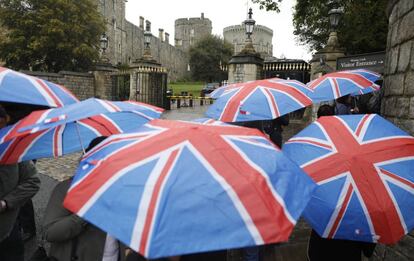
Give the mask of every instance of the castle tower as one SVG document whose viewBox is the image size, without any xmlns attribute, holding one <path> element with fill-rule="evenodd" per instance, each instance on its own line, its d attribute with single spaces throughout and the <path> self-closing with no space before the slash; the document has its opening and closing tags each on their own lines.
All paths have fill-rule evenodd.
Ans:
<svg viewBox="0 0 414 261">
<path fill-rule="evenodd" d="M 260 53 L 261 58 L 272 57 L 273 55 L 273 47 L 272 42 L 273 34 L 273 30 L 265 26 L 261 25 L 255 25 L 253 32 L 252 37 L 253 46 L 256 52 Z M 234 45 L 234 54 L 240 53 L 245 45 L 246 32 L 243 24 L 239 25 L 235 25 L 226 27 L 223 30 L 223 34 L 224 40 Z"/>
<path fill-rule="evenodd" d="M 211 35 L 212 31 L 212 23 L 209 19 L 204 17 L 204 13 L 201 13 L 201 17 L 197 18 L 182 18 L 175 20 L 175 47 L 176 47 L 186 52 L 194 44 L 199 40 L 207 35 Z"/>
</svg>

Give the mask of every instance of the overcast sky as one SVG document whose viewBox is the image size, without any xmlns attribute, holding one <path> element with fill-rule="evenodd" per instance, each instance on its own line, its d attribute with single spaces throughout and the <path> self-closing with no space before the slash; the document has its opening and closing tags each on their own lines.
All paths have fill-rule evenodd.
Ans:
<svg viewBox="0 0 414 261">
<path fill-rule="evenodd" d="M 248 6 L 253 8 L 253 19 L 255 19 L 257 24 L 267 26 L 273 30 L 273 55 L 279 58 L 283 55 L 287 58 L 297 58 L 309 60 L 311 57 L 307 48 L 298 44 L 295 40 L 293 33 L 292 16 L 292 12 L 295 0 L 286 0 L 281 3 L 281 13 L 271 12 L 267 12 L 259 9 L 257 4 L 253 5 L 250 0 L 247 7 L 247 0 L 144 0 L 129 0 L 126 4 L 126 16 L 127 20 L 137 25 L 139 24 L 139 16 L 143 16 L 147 20 L 151 21 L 151 28 L 153 35 L 158 36 L 158 29 L 162 28 L 170 34 L 170 43 L 174 45 L 174 23 L 176 19 L 181 18 L 200 17 L 202 13 L 212 21 L 213 30 L 213 34 L 222 36 L 224 27 L 239 24 L 246 19 Z"/>
</svg>

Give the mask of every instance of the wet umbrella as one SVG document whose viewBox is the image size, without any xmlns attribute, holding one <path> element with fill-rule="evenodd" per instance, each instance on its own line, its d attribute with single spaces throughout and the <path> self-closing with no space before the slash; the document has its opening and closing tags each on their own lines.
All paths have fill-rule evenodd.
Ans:
<svg viewBox="0 0 414 261">
<path fill-rule="evenodd" d="M 160 116 L 163 109 L 153 106 L 135 102 L 113 102 L 96 99 L 89 99 L 82 102 L 60 108 L 38 111 L 34 112 L 14 125 L 4 128 L 0 130 L 0 163 L 7 164 L 29 160 L 48 157 L 56 157 L 82 150 L 93 139 L 99 136 L 107 136 L 134 130 L 149 121 Z"/>
<path fill-rule="evenodd" d="M 318 233 L 325 238 L 344 239 L 391 244 L 395 243 L 404 235 L 414 228 L 414 138 L 378 115 L 350 115 L 322 117 L 285 143 L 283 150 L 287 155 L 301 166 L 304 170 L 318 185 L 307 208 L 304 212 L 304 217 Z"/>
<path fill-rule="evenodd" d="M 154 120 L 140 128 L 137 132 L 111 136 L 85 155 L 81 162 L 64 202 L 66 208 L 115 237 L 136 251 L 148 258 L 154 258 L 192 253 L 257 245 L 286 241 L 306 204 L 315 185 L 300 168 L 289 160 L 259 131 L 235 126 L 224 126 L 201 123 L 160 120 Z"/>
<path fill-rule="evenodd" d="M 68 90 L 64 87 L 60 85 L 15 71 L 4 67 L 0 67 L 0 102 L 19 103 L 52 107 L 60 107 L 78 102 L 79 100 Z"/>
<path fill-rule="evenodd" d="M 339 71 L 326 74 L 306 84 L 312 91 L 309 95 L 315 103 L 326 101 L 334 100 L 340 97 L 351 94 L 354 95 L 364 94 L 379 90 L 381 87 L 374 82 L 379 80 L 381 76 L 374 72 L 363 69 L 356 69 L 358 70 Z"/>
<path fill-rule="evenodd" d="M 274 119 L 286 114 L 303 108 L 312 104 L 312 101 L 309 96 L 311 91 L 303 84 L 294 80 L 286 80 L 276 78 L 272 79 L 267 79 L 229 85 L 221 88 L 215 93 L 213 93 L 213 97 L 218 97 L 215 103 L 209 107 L 206 113 L 207 116 L 224 122 L 238 122 L 243 121 L 266 120 Z"/>
</svg>

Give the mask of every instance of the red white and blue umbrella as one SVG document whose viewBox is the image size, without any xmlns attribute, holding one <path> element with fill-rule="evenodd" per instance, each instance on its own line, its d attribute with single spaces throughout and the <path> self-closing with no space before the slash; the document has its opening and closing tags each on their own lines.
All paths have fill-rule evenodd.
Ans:
<svg viewBox="0 0 414 261">
<path fill-rule="evenodd" d="M 260 80 L 226 86 L 213 95 L 218 98 L 213 105 L 210 106 L 206 113 L 207 116 L 224 122 L 235 122 L 261 120 L 270 120 L 305 107 L 311 105 L 312 101 L 309 96 L 310 90 L 303 84 L 294 80 L 284 80 L 276 78 L 270 79 Z"/>
<path fill-rule="evenodd" d="M 56 157 L 81 150 L 88 145 L 91 140 L 99 136 L 109 136 L 109 135 L 132 131 L 151 120 L 160 116 L 162 109 L 154 106 L 133 102 L 112 102 L 95 99 L 90 99 L 79 103 L 60 108 L 41 111 L 36 111 L 14 125 L 4 128 L 0 130 L 0 163 L 5 164 L 9 164 L 34 159 L 49 157 Z"/>
<path fill-rule="evenodd" d="M 374 83 L 382 76 L 374 72 L 363 69 L 356 69 L 358 70 L 339 71 L 326 74 L 308 83 L 307 86 L 313 91 L 310 95 L 313 101 L 316 103 L 324 101 L 334 100 L 340 97 L 350 94 L 355 95 L 364 94 L 379 90 L 380 86 Z"/>
<path fill-rule="evenodd" d="M 84 219 L 107 232 L 147 258 L 154 258 L 200 252 L 234 248 L 286 241 L 302 211 L 305 207 L 315 186 L 309 177 L 257 130 L 233 126 L 219 126 L 200 123 L 160 120 L 154 120 L 140 128 L 138 132 L 111 136 L 85 155 L 80 164 L 64 202 L 64 206 Z"/>
<path fill-rule="evenodd" d="M 19 121 L 19 123 L 5 135 L 1 135 L 4 131 L 0 131 L 0 137 L 3 137 L 0 142 L 6 141 L 16 137 L 25 135 L 29 133 L 35 133 L 39 131 L 53 128 L 65 124 L 101 114 L 117 112 L 133 112 L 149 120 L 159 118 L 164 109 L 136 101 L 110 101 L 93 98 L 91 98 L 81 102 L 63 107 L 45 110 L 35 111 L 30 114 L 26 117 Z"/>
<path fill-rule="evenodd" d="M 78 102 L 79 100 L 68 90 L 63 86 L 49 82 L 45 80 L 14 71 L 8 68 L 0 67 L 0 101 L 5 102 L 20 103 L 38 105 L 50 107 L 60 107 Z"/>
<path fill-rule="evenodd" d="M 375 114 L 369 115 L 350 115 L 322 117 L 285 143 L 282 150 L 302 167 L 307 174 L 319 185 L 304 213 L 304 217 L 318 233 L 325 238 L 344 239 L 391 244 L 395 243 L 404 235 L 414 228 L 414 138 L 386 120 Z"/>
<path fill-rule="evenodd" d="M 241 83 L 236 83 L 230 84 L 223 86 L 219 87 L 209 94 L 207 95 L 211 98 L 216 99 L 220 97 L 223 93 L 233 88 L 242 86 L 244 84 L 252 82 L 253 81 L 247 81 L 249 82 Z"/>
<path fill-rule="evenodd" d="M 101 136 L 107 136 L 132 131 L 138 128 L 150 120 L 134 113 L 128 112 L 116 112 L 110 113 L 102 114 L 71 122 L 47 129 L 17 137 L 0 144 L 0 164 L 13 164 L 19 162 L 36 159 L 57 157 L 82 150 L 95 138 Z M 3 133 L 8 131 L 16 126 L 9 126 Z"/>
</svg>

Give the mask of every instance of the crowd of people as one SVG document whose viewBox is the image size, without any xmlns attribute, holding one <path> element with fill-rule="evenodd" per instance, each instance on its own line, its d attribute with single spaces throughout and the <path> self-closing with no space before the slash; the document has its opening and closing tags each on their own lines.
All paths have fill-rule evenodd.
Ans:
<svg viewBox="0 0 414 261">
<path fill-rule="evenodd" d="M 81 261 L 118 261 L 125 260 L 130 261 L 146 259 L 123 244 L 115 238 L 87 222 L 63 207 L 63 201 L 71 182 L 71 178 L 58 184 L 54 189 L 48 203 L 43 219 L 44 233 L 43 238 L 50 243 L 49 260 L 70 261 L 76 260 Z M 17 164 L 7 165 L 0 165 L 0 261 L 24 261 L 24 241 L 33 237 L 36 233 L 36 227 L 34 222 L 33 207 L 31 199 L 38 191 L 40 187 L 40 182 L 34 162 L 28 161 Z M 313 229 L 310 236 L 308 251 L 308 260 L 331 260 L 335 256 L 339 256 L 344 260 L 361 260 L 361 252 L 367 256 L 372 255 L 375 244 L 364 243 L 345 240 L 339 240 L 323 239 Z M 272 141 L 281 148 L 282 144 L 282 128 L 290 123 L 287 115 L 271 121 L 260 121 L 237 124 L 247 127 L 256 128 L 267 134 Z M 318 117 L 332 115 L 376 112 L 375 108 L 370 111 L 366 108 L 362 110 L 358 108 L 352 97 L 348 95 L 337 100 L 334 106 L 326 104 L 320 106 L 317 115 Z M 226 250 L 214 252 L 173 257 L 159 260 L 183 261 L 194 260 L 227 260 Z M 8 112 L 0 106 L 0 129 L 15 121 L 25 113 Z M 250 247 L 242 250 L 245 261 L 259 261 L 261 254 L 261 247 Z M 89 150 L 107 137 L 98 137 L 91 142 L 87 150 Z"/>
</svg>

